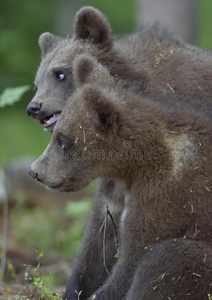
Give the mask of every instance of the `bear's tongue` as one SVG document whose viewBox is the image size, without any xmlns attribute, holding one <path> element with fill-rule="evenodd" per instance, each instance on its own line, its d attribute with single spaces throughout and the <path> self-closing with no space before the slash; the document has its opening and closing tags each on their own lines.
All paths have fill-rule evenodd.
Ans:
<svg viewBox="0 0 212 300">
<path fill-rule="evenodd" d="M 50 116 L 43 119 L 44 124 L 45 128 L 57 122 L 59 118 L 60 114 L 61 113 L 58 113 L 54 114 Z"/>
</svg>

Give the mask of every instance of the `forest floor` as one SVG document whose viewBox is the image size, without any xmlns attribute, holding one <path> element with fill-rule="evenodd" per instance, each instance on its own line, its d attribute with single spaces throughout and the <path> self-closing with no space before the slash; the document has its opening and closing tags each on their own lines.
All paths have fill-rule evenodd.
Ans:
<svg viewBox="0 0 212 300">
<path fill-rule="evenodd" d="M 0 270 L 0 279 L 4 278 L 2 284 L 0 281 L 0 299 L 35 300 L 62 300 L 62 294 L 65 290 L 66 281 L 70 275 L 73 262 L 79 248 L 85 221 L 92 205 L 92 201 L 94 197 L 95 183 L 92 184 L 83 191 L 75 193 L 61 193 L 51 192 L 39 185 L 20 180 L 20 176 L 15 176 L 15 180 L 10 178 L 10 189 L 8 197 L 8 211 L 6 217 L 3 206 L 0 200 L 0 224 L 3 224 L 0 233 L 0 257 L 6 267 Z M 7 224 L 6 238 L 5 235 L 5 219 Z"/>
</svg>

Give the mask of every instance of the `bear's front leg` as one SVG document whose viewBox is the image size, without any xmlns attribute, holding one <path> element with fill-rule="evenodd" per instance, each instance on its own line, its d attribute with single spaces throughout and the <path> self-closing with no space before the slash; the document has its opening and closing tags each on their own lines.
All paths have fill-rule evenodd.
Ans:
<svg viewBox="0 0 212 300">
<path fill-rule="evenodd" d="M 108 277 L 107 270 L 111 271 L 113 265 L 117 262 L 117 258 L 115 258 L 117 251 L 114 238 L 114 229 L 111 220 L 108 218 L 105 238 L 102 229 L 106 214 L 106 206 L 103 195 L 97 197 L 85 228 L 84 235 L 81 248 L 78 255 L 71 275 L 68 282 L 64 298 L 64 300 L 77 300 L 78 298 L 77 293 L 80 293 L 80 300 L 84 300 L 86 299 L 101 286 Z M 114 223 L 118 223 L 119 217 L 117 214 L 113 214 Z M 105 245 L 105 258 L 103 255 L 104 250 L 103 247 L 103 242 L 104 238 L 106 242 Z"/>
<path fill-rule="evenodd" d="M 118 263 L 115 265 L 113 273 L 111 275 L 106 281 L 103 286 L 93 293 L 91 297 L 87 300 L 123 300 L 123 299 L 125 295 L 128 291 L 132 283 L 133 273 L 134 275 L 135 266 L 133 266 L 127 265 L 128 261 L 130 265 L 130 263 L 127 259 L 123 260 L 120 259 Z"/>
<path fill-rule="evenodd" d="M 129 210 L 125 209 L 121 218 L 120 225 L 120 233 L 121 237 L 120 246 L 120 252 L 119 257 L 117 262 L 114 266 L 111 274 L 102 286 L 92 294 L 88 300 L 123 300 L 131 286 L 133 278 L 138 262 L 144 251 L 142 233 L 140 226 L 138 226 L 138 220 L 137 214 L 139 210 L 135 207 Z"/>
</svg>

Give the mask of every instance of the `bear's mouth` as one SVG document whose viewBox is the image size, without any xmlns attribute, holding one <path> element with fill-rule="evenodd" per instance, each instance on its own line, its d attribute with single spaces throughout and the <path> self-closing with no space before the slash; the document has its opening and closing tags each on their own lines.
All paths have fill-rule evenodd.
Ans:
<svg viewBox="0 0 212 300">
<path fill-rule="evenodd" d="M 52 190 L 58 190 L 63 186 L 63 182 L 53 185 L 46 185 L 46 188 Z"/>
<path fill-rule="evenodd" d="M 45 130 L 49 131 L 53 130 L 53 128 L 58 120 L 61 113 L 62 112 L 55 112 L 57 113 L 53 113 L 53 114 L 48 116 L 41 119 L 40 123 L 43 124 L 44 124 L 44 126 Z"/>
</svg>

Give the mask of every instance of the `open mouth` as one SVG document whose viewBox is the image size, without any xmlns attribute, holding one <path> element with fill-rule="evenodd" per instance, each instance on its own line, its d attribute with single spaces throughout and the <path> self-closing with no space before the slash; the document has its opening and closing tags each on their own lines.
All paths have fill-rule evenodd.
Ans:
<svg viewBox="0 0 212 300">
<path fill-rule="evenodd" d="M 44 124 L 45 129 L 46 129 L 53 125 L 58 121 L 60 114 L 60 112 L 56 112 L 58 113 L 53 113 L 53 114 L 42 119 L 41 119 L 40 123 L 43 124 Z"/>
</svg>

